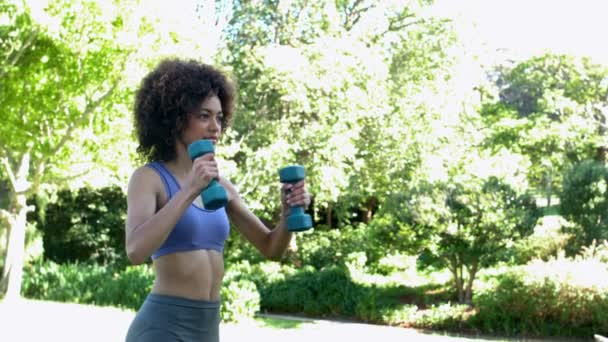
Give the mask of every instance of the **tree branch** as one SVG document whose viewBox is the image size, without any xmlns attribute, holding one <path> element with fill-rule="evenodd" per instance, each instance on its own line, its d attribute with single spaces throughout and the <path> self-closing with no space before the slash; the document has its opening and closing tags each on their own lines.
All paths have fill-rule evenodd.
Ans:
<svg viewBox="0 0 608 342">
<path fill-rule="evenodd" d="M 69 140 L 72 136 L 73 131 L 86 121 L 98 106 L 108 97 L 112 94 L 118 85 L 119 78 L 108 90 L 97 99 L 87 105 L 87 106 L 80 116 L 80 117 L 75 120 L 72 125 L 69 126 L 68 129 L 59 142 L 46 157 L 41 159 L 41 162 L 37 165 L 48 163 L 52 156 L 53 156 L 59 152 Z"/>
<path fill-rule="evenodd" d="M 9 67 L 11 67 L 15 65 L 22 56 L 27 48 L 32 44 L 37 35 L 39 31 L 37 29 L 33 30 L 28 38 L 25 42 L 19 49 L 12 57 L 9 57 L 9 61 L 7 63 L 7 67 L 0 69 L 0 78 L 2 78 L 7 72 Z"/>
<path fill-rule="evenodd" d="M 349 24 L 348 30 L 352 29 L 359 21 L 361 18 L 363 13 L 364 13 L 375 6 L 371 5 L 370 6 L 362 8 L 358 10 L 352 11 L 350 14 L 353 19 Z"/>
<path fill-rule="evenodd" d="M 63 183 L 72 180 L 76 179 L 89 173 L 89 170 L 74 174 L 63 177 L 55 177 L 50 179 L 50 182 L 55 183 Z"/>
<path fill-rule="evenodd" d="M 3 151 L 4 155 L 8 160 L 8 163 L 9 161 L 11 167 L 16 167 L 16 162 L 12 155 L 12 154 L 10 151 L 2 141 L 0 141 L 0 149 Z"/>
<path fill-rule="evenodd" d="M 8 176 L 10 185 L 13 190 L 16 188 L 16 179 L 11 166 L 9 163 L 9 162 L 8 158 L 4 157 L 6 158 L 2 158 L 1 161 L 5 168 Z"/>
</svg>

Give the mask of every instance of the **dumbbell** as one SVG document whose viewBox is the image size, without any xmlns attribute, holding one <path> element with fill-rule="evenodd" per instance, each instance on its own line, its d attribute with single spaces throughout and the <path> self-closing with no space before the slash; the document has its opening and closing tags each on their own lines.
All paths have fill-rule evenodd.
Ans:
<svg viewBox="0 0 608 342">
<path fill-rule="evenodd" d="M 287 226 L 288 230 L 293 232 L 304 231 L 312 228 L 312 222 L 311 215 L 305 214 L 303 206 L 292 206 L 290 209 L 290 214 L 287 219 Z M 287 183 L 294 184 L 304 179 L 305 177 L 305 170 L 303 166 L 299 165 L 290 165 L 279 170 L 280 181 L 283 183 Z"/>
<path fill-rule="evenodd" d="M 205 209 L 214 210 L 224 207 L 227 203 L 227 195 L 226 191 L 222 185 L 220 185 L 217 179 L 213 179 L 201 193 L 201 196 Z M 214 153 L 215 148 L 212 141 L 207 139 L 202 139 L 193 143 L 188 146 L 188 151 L 190 159 L 193 161 L 197 158 L 209 153 Z"/>
</svg>

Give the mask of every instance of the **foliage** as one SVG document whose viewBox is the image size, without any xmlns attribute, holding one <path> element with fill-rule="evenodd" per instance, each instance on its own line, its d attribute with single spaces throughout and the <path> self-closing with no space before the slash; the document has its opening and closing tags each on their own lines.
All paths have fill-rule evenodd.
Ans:
<svg viewBox="0 0 608 342">
<path fill-rule="evenodd" d="M 93 304 L 101 306 L 114 306 L 134 310 L 138 310 L 152 288 L 154 276 L 151 266 L 146 265 L 132 266 L 122 269 L 101 266 L 96 264 L 74 263 L 58 264 L 54 262 L 40 260 L 27 265 L 24 270 L 23 294 L 26 298 L 88 304 Z M 226 281 L 221 293 L 222 299 L 221 315 L 224 322 L 237 321 L 253 317 L 254 313 L 259 310 L 259 294 L 252 282 L 244 280 L 237 281 Z"/>
<path fill-rule="evenodd" d="M 393 108 L 391 98 L 404 98 L 420 90 L 414 86 L 408 89 L 403 75 L 409 75 L 408 81 L 419 86 L 432 77 L 448 57 L 444 54 L 450 43 L 447 24 L 421 16 L 418 1 L 402 4 L 371 1 L 367 4 L 347 1 L 319 3 L 302 1 L 280 2 L 258 2 L 238 2 L 226 31 L 226 47 L 217 57 L 218 63 L 228 66 L 239 85 L 241 110 L 232 130 L 226 137 L 225 156 L 233 160 L 236 168 L 235 181 L 246 193 L 250 205 L 261 217 L 271 220 L 277 211 L 276 170 L 284 164 L 296 162 L 306 165 L 308 187 L 315 194 L 313 212 L 316 220 L 330 226 L 348 224 L 356 219 L 351 214 L 352 208 L 372 212 L 380 194 L 381 199 L 387 188 L 399 186 L 395 181 L 402 182 L 416 160 L 417 148 L 410 148 L 415 142 L 406 138 L 413 135 L 397 127 L 410 127 L 408 116 L 414 114 L 407 111 L 404 104 Z M 403 149 L 412 155 L 402 159 Z M 393 76 L 395 83 L 403 86 L 391 88 Z M 407 108 L 422 106 L 418 103 Z"/>
<path fill-rule="evenodd" d="M 10 67 L 3 66 L 3 86 L 0 90 L 0 103 L 4 109 L 0 141 L 2 157 L 8 159 L 9 163 L 4 165 L 3 173 L 10 175 L 20 166 L 26 154 L 29 158 L 25 176 L 34 186 L 28 190 L 34 191 L 42 184 L 51 183 L 62 177 L 80 175 L 92 165 L 116 167 L 125 155 L 116 148 L 117 154 L 109 155 L 103 152 L 101 142 L 117 141 L 116 136 L 129 136 L 121 125 L 115 124 L 121 120 L 119 113 L 124 111 L 125 98 L 124 88 L 119 85 L 131 48 L 119 35 L 127 29 L 129 10 L 116 3 L 110 6 L 99 6 L 95 2 L 79 1 L 54 1 L 42 10 L 37 5 L 15 13 L 16 18 L 15 26 L 3 26 L 5 34 L 15 40 Z M 45 134 L 31 134 L 35 131 Z"/>
<path fill-rule="evenodd" d="M 121 188 L 113 186 L 102 188 L 93 188 L 87 187 L 76 190 L 64 189 L 57 192 L 55 200 L 47 204 L 44 212 L 36 216 L 38 229 L 43 233 L 44 258 L 58 263 L 79 262 L 94 262 L 101 265 L 110 265 L 122 267 L 128 264 L 125 252 L 124 230 L 126 215 L 126 198 Z"/>
<path fill-rule="evenodd" d="M 379 259 L 382 252 L 381 248 L 372 241 L 369 241 L 370 228 L 362 223 L 357 226 L 348 226 L 337 229 L 315 231 L 314 234 L 300 234 L 296 235 L 297 245 L 297 249 L 293 254 L 294 261 L 299 265 L 311 266 L 318 269 L 331 265 L 345 265 L 348 255 L 354 252 L 362 252 L 370 257 L 371 260 Z"/>
<path fill-rule="evenodd" d="M 514 268 L 502 274 L 492 277 L 479 290 L 474 299 L 478 312 L 470 323 L 481 330 L 494 334 L 537 336 L 575 336 L 591 338 L 593 334 L 606 334 L 608 330 L 608 300 L 607 289 L 608 269 L 607 264 L 594 257 L 588 255 L 570 259 L 561 256 L 545 262 L 535 261 L 524 267 Z"/>
<path fill-rule="evenodd" d="M 58 264 L 52 261 L 44 261 L 40 260 L 26 266 L 24 270 L 23 295 L 27 298 L 102 305 L 109 305 L 137 310 L 151 289 L 154 277 L 152 270 L 148 266 L 136 267 L 130 267 L 120 270 L 95 264 L 74 263 Z"/>
<path fill-rule="evenodd" d="M 240 281 L 229 282 L 222 287 L 221 291 L 222 305 L 221 314 L 223 322 L 238 322 L 247 319 L 253 318 L 260 308 L 260 295 L 254 283 L 246 280 L 238 280 Z"/>
<path fill-rule="evenodd" d="M 593 160 L 587 160 L 573 166 L 564 177 L 563 190 L 560 194 L 560 213 L 568 220 L 575 224 L 564 231 L 573 235 L 566 249 L 570 255 L 578 253 L 581 247 L 590 245 L 593 240 L 606 240 L 608 236 L 608 168 L 601 162 Z"/>
<path fill-rule="evenodd" d="M 473 282 L 478 271 L 494 264 L 506 257 L 505 253 L 515 241 L 531 234 L 539 213 L 533 200 L 528 194 L 519 194 L 507 184 L 494 177 L 486 179 L 473 179 L 468 182 L 453 182 L 449 184 L 438 183 L 432 184 L 423 183 L 403 193 L 395 194 L 392 200 L 388 201 L 373 223 L 376 232 L 374 237 L 387 246 L 414 254 L 420 253 L 420 266 L 447 267 L 453 275 L 455 288 L 461 303 L 470 302 Z"/>
<path fill-rule="evenodd" d="M 526 264 L 532 260 L 538 259 L 547 261 L 551 258 L 556 257 L 563 252 L 572 234 L 564 233 L 563 230 L 570 229 L 571 223 L 567 221 L 558 215 L 552 215 L 550 216 L 544 216 L 539 219 L 538 223 L 534 229 L 534 233 L 516 242 L 508 253 L 511 254 L 511 262 L 516 265 Z"/>
<path fill-rule="evenodd" d="M 11 297 L 19 297 L 25 246 L 26 215 L 30 208 L 26 197 L 46 188 L 93 171 L 93 180 L 111 181 L 116 171 L 121 169 L 121 161 L 129 159 L 129 152 L 120 141 L 126 135 L 124 118 L 127 89 L 121 81 L 130 55 L 136 50 L 124 39 L 133 27 L 129 21 L 133 4 L 115 2 L 102 4 L 86 0 L 78 1 L 29 2 L 4 1 L 1 6 L 8 9 L 0 26 L 0 40 L 6 48 L 0 60 L 0 71 L 3 81 L 0 90 L 0 105 L 3 109 L 3 123 L 0 127 L 0 179 L 9 181 L 8 206 L 0 209 L 0 217 L 9 222 L 5 264 L 0 289 Z M 116 153 L 105 153 L 103 147 L 115 147 Z"/>
<path fill-rule="evenodd" d="M 531 166 L 528 172 L 528 177 L 532 185 L 544 191 L 549 201 L 555 189 L 560 189 L 562 172 L 570 165 L 596 156 L 598 149 L 606 146 L 606 116 L 605 107 L 608 103 L 608 68 L 594 64 L 585 58 L 579 59 L 563 55 L 546 54 L 541 56 L 536 56 L 511 66 L 500 66 L 493 75 L 499 96 L 486 98 L 480 112 L 491 134 L 485 144 L 495 149 L 505 147 L 523 154 L 529 158 Z"/>
</svg>

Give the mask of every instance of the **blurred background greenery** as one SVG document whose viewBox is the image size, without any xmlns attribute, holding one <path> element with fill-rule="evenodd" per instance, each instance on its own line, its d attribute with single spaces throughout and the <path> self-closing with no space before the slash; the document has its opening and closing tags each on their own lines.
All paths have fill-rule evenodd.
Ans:
<svg viewBox="0 0 608 342">
<path fill-rule="evenodd" d="M 349 0 L 315 1 L 293 0 L 228 1 L 190 0 L 169 6 L 163 1 L 36 1 L 0 0 L 0 264 L 4 297 L 22 297 L 137 309 L 152 285 L 151 265 L 129 266 L 124 253 L 125 188 L 131 171 L 142 162 L 136 157 L 131 114 L 134 91 L 143 75 L 163 58 L 177 56 L 215 64 L 230 74 L 238 87 L 238 105 L 234 123 L 224 135 L 218 151 L 222 173 L 233 180 L 254 212 L 269 224 L 278 218 L 278 168 L 293 161 L 307 166 L 307 185 L 314 198 L 309 210 L 315 221 L 314 232 L 298 234 L 282 262 L 267 262 L 233 230 L 225 251 L 227 274 L 222 292 L 224 321 L 237 321 L 264 312 L 340 318 L 398 326 L 513 336 L 591 337 L 594 333 L 608 334 L 608 171 L 606 165 L 608 98 L 608 63 L 590 25 L 599 13 L 596 3 L 511 2 L 493 7 L 487 2 L 409 1 Z M 589 40 L 595 49 L 585 49 L 580 40 Z M 491 31 L 489 22 L 504 30 Z M 569 19 L 563 26 L 556 18 Z"/>
</svg>

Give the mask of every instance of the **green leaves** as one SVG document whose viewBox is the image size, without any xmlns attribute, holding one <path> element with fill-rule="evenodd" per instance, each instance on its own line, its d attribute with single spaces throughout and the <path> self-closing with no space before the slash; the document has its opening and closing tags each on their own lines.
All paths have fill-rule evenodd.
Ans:
<svg viewBox="0 0 608 342">
<path fill-rule="evenodd" d="M 3 123 L 0 132 L 3 138 L 0 144 L 7 150 L 14 151 L 15 157 L 27 150 L 31 150 L 32 159 L 31 175 L 36 182 L 52 182 L 54 177 L 81 175 L 85 170 L 74 169 L 74 164 L 101 162 L 99 144 L 104 141 L 99 138 L 108 133 L 120 134 L 121 130 L 99 130 L 112 114 L 110 103 L 116 108 L 119 93 L 125 89 L 118 87 L 129 52 L 128 47 L 118 44 L 117 34 L 129 11 L 120 12 L 118 7 L 83 1 L 75 2 L 52 2 L 46 9 L 34 4 L 32 9 L 26 8 L 10 13 L 14 19 L 2 32 L 3 40 L 14 35 L 10 32 L 25 32 L 19 36 L 21 49 L 18 55 L 13 55 L 14 64 L 5 63 L 2 87 L 0 89 L 0 104 L 3 108 Z"/>
<path fill-rule="evenodd" d="M 586 160 L 572 167 L 564 176 L 563 189 L 560 195 L 560 213 L 569 221 L 576 224 L 571 227 L 566 227 L 565 231 L 573 234 L 567 250 L 571 254 L 578 253 L 581 247 L 591 245 L 594 240 L 600 241 L 608 239 L 608 170 L 603 163 L 593 160 Z"/>
<path fill-rule="evenodd" d="M 238 170 L 247 170 L 245 174 L 236 174 L 237 183 L 244 189 L 251 189 L 252 205 L 261 209 L 266 202 L 264 215 L 269 216 L 276 209 L 268 204 L 268 198 L 275 198 L 270 181 L 277 181 L 268 171 L 276 169 L 283 163 L 297 162 L 307 166 L 307 185 L 315 196 L 315 207 L 332 212 L 345 224 L 351 219 L 353 209 L 371 210 L 377 202 L 405 184 L 419 161 L 422 150 L 419 135 L 426 131 L 430 121 L 418 119 L 426 110 L 420 102 L 407 100 L 432 81 L 433 76 L 447 71 L 447 56 L 444 51 L 453 39 L 444 23 L 418 19 L 418 7 L 410 3 L 403 7 L 379 1 L 361 2 L 329 2 L 322 6 L 301 1 L 283 2 L 263 1 L 259 2 L 237 2 L 226 36 L 228 49 L 217 56 L 221 64 L 228 65 L 239 85 L 241 108 L 238 112 L 230 142 L 238 141 L 241 150 L 237 156 Z"/>
<path fill-rule="evenodd" d="M 533 229 L 540 214 L 532 197 L 515 191 L 511 186 L 494 176 L 484 178 L 452 179 L 448 182 L 420 183 L 394 195 L 386 201 L 372 223 L 374 238 L 393 249 L 413 255 L 417 255 L 420 267 L 448 267 L 455 277 L 455 285 L 461 301 L 466 299 L 462 293 L 464 281 L 463 269 L 467 269 L 469 285 L 473 282 L 476 273 L 480 268 L 490 266 L 505 258 L 508 250 L 516 241 L 532 234 Z"/>
<path fill-rule="evenodd" d="M 587 59 L 577 59 L 568 56 L 547 54 L 543 56 L 534 57 L 510 67 L 499 68 L 496 83 L 500 99 L 483 102 L 480 113 L 489 133 L 484 145 L 494 151 L 507 148 L 528 158 L 531 164 L 527 173 L 531 185 L 544 192 L 549 202 L 555 189 L 560 190 L 562 173 L 571 165 L 594 156 L 597 148 L 605 145 L 606 138 L 605 129 L 606 113 L 604 108 L 608 103 L 608 71 L 605 67 L 593 64 Z"/>
</svg>

